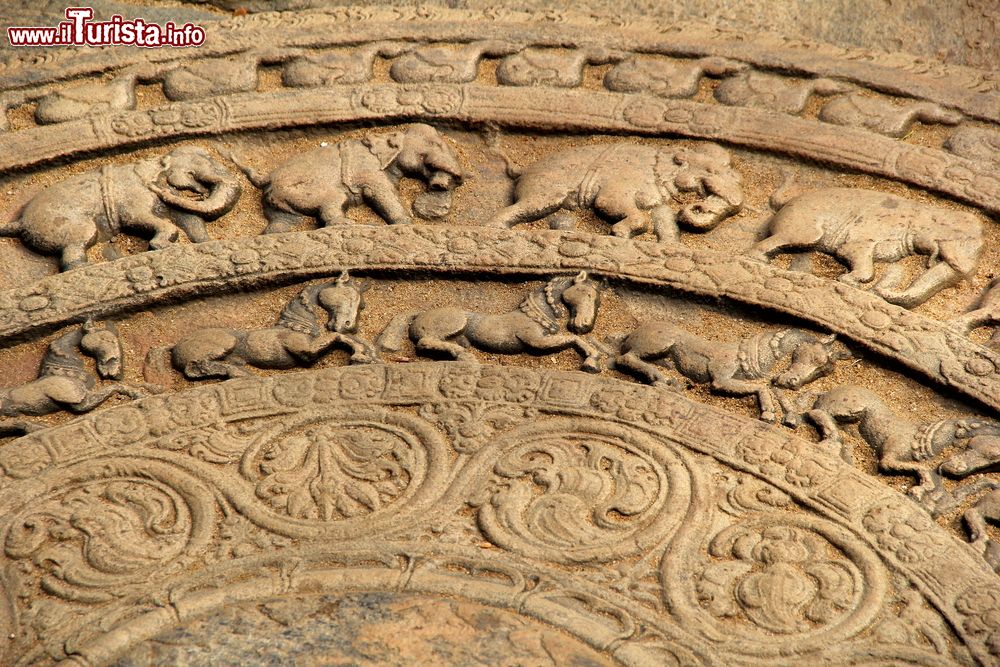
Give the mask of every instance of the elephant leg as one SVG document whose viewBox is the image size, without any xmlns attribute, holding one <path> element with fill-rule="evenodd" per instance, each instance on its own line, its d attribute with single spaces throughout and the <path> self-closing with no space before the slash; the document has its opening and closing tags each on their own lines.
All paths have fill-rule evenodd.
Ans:
<svg viewBox="0 0 1000 667">
<path fill-rule="evenodd" d="M 749 251 L 750 256 L 761 261 L 767 261 L 777 254 L 788 248 L 796 245 L 780 235 L 773 235 L 758 241 Z"/>
<path fill-rule="evenodd" d="M 364 198 L 367 204 L 389 224 L 413 224 L 413 219 L 404 206 L 391 182 L 386 179 L 384 183 L 369 184 L 364 193 Z"/>
<path fill-rule="evenodd" d="M 554 213 L 562 208 L 562 199 L 553 200 L 547 193 L 524 198 L 498 212 L 486 225 L 493 227 L 511 228 L 517 225 L 534 221 Z"/>
<path fill-rule="evenodd" d="M 78 267 L 87 263 L 86 254 L 86 246 L 83 244 L 72 244 L 63 248 L 60 262 L 62 271 L 67 271 Z"/>
<path fill-rule="evenodd" d="M 199 360 L 186 363 L 182 370 L 183 375 L 188 379 L 193 380 L 218 377 L 229 378 L 247 377 L 251 374 L 246 370 L 245 365 L 239 365 L 233 362 L 229 362 L 217 360 Z"/>
<path fill-rule="evenodd" d="M 46 427 L 44 424 L 35 424 L 29 421 L 12 419 L 4 419 L 0 421 L 0 436 L 28 434 L 35 431 L 42 430 Z"/>
<path fill-rule="evenodd" d="M 876 293 L 887 301 L 906 308 L 910 308 L 922 303 L 936 294 L 940 291 L 961 281 L 964 277 L 947 263 L 941 262 L 919 276 L 904 290 L 875 289 Z"/>
<path fill-rule="evenodd" d="M 127 229 L 140 231 L 153 234 L 149 241 L 149 248 L 155 250 L 164 248 L 176 242 L 180 234 L 180 229 L 171 220 L 159 217 L 151 213 L 144 213 L 135 217 L 126 225 Z"/>
<path fill-rule="evenodd" d="M 287 232 L 301 225 L 307 220 L 307 216 L 278 209 L 269 206 L 265 208 L 265 216 L 268 221 L 263 233 L 268 234 Z"/>
<path fill-rule="evenodd" d="M 668 206 L 664 204 L 654 207 L 650 212 L 654 233 L 658 241 L 666 243 L 679 241 L 679 230 L 677 225 L 675 212 Z"/>
<path fill-rule="evenodd" d="M 210 240 L 206 228 L 205 221 L 197 215 L 189 213 L 182 213 L 175 216 L 176 224 L 193 243 L 202 243 Z"/>
<path fill-rule="evenodd" d="M 637 205 L 634 200 L 629 198 L 623 193 L 602 193 L 598 194 L 594 202 L 594 209 L 607 218 L 616 221 L 611 228 L 612 234 L 617 237 L 630 238 L 650 230 L 651 226 L 648 214 L 644 213 Z"/>
<path fill-rule="evenodd" d="M 318 217 L 323 226 L 328 226 L 342 224 L 351 222 L 346 215 L 348 204 L 348 197 L 343 193 L 336 193 L 338 194 L 322 204 L 318 213 Z"/>
</svg>

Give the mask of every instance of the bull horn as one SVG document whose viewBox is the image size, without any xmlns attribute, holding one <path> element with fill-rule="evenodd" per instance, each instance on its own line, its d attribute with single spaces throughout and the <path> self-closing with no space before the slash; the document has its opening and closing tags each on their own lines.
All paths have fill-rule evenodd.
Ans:
<svg viewBox="0 0 1000 667">
<path fill-rule="evenodd" d="M 585 270 L 581 270 L 573 279 L 574 284 L 580 284 L 588 279 L 588 275 Z"/>
</svg>

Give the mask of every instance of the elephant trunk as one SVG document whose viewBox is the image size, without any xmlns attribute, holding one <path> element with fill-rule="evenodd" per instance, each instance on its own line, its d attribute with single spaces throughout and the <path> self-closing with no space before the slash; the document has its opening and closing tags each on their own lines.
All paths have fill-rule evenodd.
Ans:
<svg viewBox="0 0 1000 667">
<path fill-rule="evenodd" d="M 708 194 L 705 199 L 685 206 L 681 211 L 679 216 L 682 223 L 695 229 L 706 230 L 714 228 L 718 223 L 741 210 L 743 202 L 743 195 L 739 180 L 722 176 L 713 176 L 703 179 L 704 187 Z"/>
<path fill-rule="evenodd" d="M 427 157 L 426 166 L 429 170 L 428 185 L 429 189 L 439 191 L 445 191 L 453 189 L 462 183 L 463 177 L 462 169 L 457 159 L 450 155 L 435 155 Z"/>
<path fill-rule="evenodd" d="M 214 183 L 209 195 L 203 199 L 198 199 L 182 196 L 169 189 L 159 189 L 158 193 L 164 202 L 180 210 L 196 214 L 208 220 L 217 218 L 231 210 L 240 198 L 243 190 L 237 181 L 223 180 Z"/>
<path fill-rule="evenodd" d="M 429 189 L 435 191 L 447 191 L 453 189 L 456 185 L 456 177 L 444 171 L 438 171 L 433 173 L 428 182 Z"/>
</svg>

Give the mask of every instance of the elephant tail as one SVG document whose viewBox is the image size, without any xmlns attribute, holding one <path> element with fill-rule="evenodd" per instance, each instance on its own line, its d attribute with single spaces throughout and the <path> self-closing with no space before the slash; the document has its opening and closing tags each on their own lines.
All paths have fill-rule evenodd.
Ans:
<svg viewBox="0 0 1000 667">
<path fill-rule="evenodd" d="M 240 170 L 255 187 L 262 190 L 270 184 L 270 177 L 261 173 L 248 165 L 236 156 L 232 151 L 220 149 L 218 151 L 222 154 L 240 169 Z"/>
<path fill-rule="evenodd" d="M 416 313 L 403 313 L 394 317 L 380 334 L 376 341 L 376 346 L 381 350 L 391 352 L 397 352 L 401 347 L 404 339 L 406 338 L 410 324 Z"/>
<path fill-rule="evenodd" d="M 498 146 L 500 133 L 499 127 L 489 122 L 483 132 L 483 140 L 489 150 L 499 157 L 503 161 L 505 166 L 504 170 L 508 178 L 515 180 L 521 176 L 524 170 L 516 165 Z"/>
</svg>

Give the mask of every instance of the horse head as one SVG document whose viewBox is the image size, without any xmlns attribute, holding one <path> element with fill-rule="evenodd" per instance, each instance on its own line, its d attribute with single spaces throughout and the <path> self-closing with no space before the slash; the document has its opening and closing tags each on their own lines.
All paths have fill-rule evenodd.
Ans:
<svg viewBox="0 0 1000 667">
<path fill-rule="evenodd" d="M 342 333 L 352 333 L 357 330 L 359 313 L 365 308 L 363 294 L 370 286 L 366 283 L 360 283 L 349 276 L 348 270 L 344 270 L 336 281 L 324 286 L 317 295 L 317 301 L 329 314 L 327 328 L 331 331 Z"/>
<path fill-rule="evenodd" d="M 1000 463 L 1000 436 L 992 434 L 976 435 L 968 439 L 965 445 L 965 449 L 953 455 L 943 462 L 939 468 L 940 472 L 956 477 L 964 477 L 973 473 L 995 469 Z"/>
<path fill-rule="evenodd" d="M 822 338 L 798 343 L 792 353 L 792 358 L 788 369 L 775 378 L 774 383 L 780 387 L 790 389 L 798 389 L 810 382 L 831 372 L 836 361 L 852 358 L 850 351 L 836 340 L 836 333 Z"/>
<path fill-rule="evenodd" d="M 577 334 L 585 334 L 590 332 L 595 324 L 599 306 L 601 292 L 604 286 L 600 283 L 590 278 L 586 271 L 582 271 L 569 280 L 561 279 L 564 285 L 558 299 L 568 308 L 570 317 L 568 324 L 569 330 Z"/>
<path fill-rule="evenodd" d="M 82 326 L 82 336 L 79 343 L 79 347 L 81 351 L 95 360 L 97 372 L 101 378 L 108 379 L 121 380 L 123 376 L 123 348 L 117 332 L 111 324 L 98 324 L 88 319 Z"/>
</svg>

